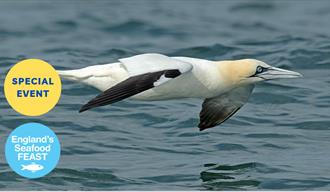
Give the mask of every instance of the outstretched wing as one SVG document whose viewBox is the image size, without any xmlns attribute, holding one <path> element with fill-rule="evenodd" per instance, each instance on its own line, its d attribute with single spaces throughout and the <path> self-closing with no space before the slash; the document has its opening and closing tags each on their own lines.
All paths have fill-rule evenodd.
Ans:
<svg viewBox="0 0 330 192">
<path fill-rule="evenodd" d="M 200 114 L 200 122 L 198 126 L 200 129 L 200 131 L 211 128 L 224 122 L 239 110 L 248 100 L 253 90 L 254 85 L 247 85 L 249 86 L 239 87 L 234 89 L 227 93 L 221 95 L 217 97 L 206 99 L 204 100 Z"/>
<path fill-rule="evenodd" d="M 105 91 L 91 100 L 81 108 L 79 112 L 85 111 L 89 109 L 114 103 L 137 94 L 147 90 L 161 85 L 183 74 L 188 72 L 192 70 L 192 65 L 163 55 L 157 54 L 144 54 L 120 60 L 126 69 L 129 73 L 131 77 L 121 82 Z"/>
</svg>

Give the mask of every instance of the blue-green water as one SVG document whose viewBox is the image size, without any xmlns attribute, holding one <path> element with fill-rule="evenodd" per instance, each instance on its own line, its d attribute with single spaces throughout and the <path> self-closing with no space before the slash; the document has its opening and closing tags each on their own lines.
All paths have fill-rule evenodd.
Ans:
<svg viewBox="0 0 330 192">
<path fill-rule="evenodd" d="M 300 189 L 330 190 L 330 43 L 330 1 L 239 1 L 48 1 L 0 1 L 0 57 L 1 91 L 6 72 L 15 63 L 25 58 L 38 58 L 46 60 L 59 69 L 70 69 L 111 62 L 119 58 L 147 52 L 157 52 L 169 55 L 188 56 L 217 60 L 245 58 L 256 58 L 275 66 L 298 71 L 304 75 L 304 79 L 281 80 L 258 85 L 249 102 L 235 115 L 221 126 L 201 132 L 196 128 L 201 101 L 194 99 L 152 102 L 125 101 L 79 114 L 79 107 L 99 93 L 95 89 L 63 80 L 63 93 L 59 104 L 49 113 L 40 117 L 24 117 L 11 109 L 1 93 L 0 134 L 0 190 L 165 190 L 281 189 L 294 190 Z M 19 125 L 30 121 L 42 123 L 52 128 L 59 137 L 62 147 L 62 156 L 57 168 L 44 178 L 33 180 L 24 179 L 11 171 L 4 159 L 4 142 L 12 130 Z"/>
</svg>

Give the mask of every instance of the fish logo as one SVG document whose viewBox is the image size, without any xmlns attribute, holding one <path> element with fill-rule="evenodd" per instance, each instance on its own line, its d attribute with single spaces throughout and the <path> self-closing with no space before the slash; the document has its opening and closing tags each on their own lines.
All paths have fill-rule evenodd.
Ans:
<svg viewBox="0 0 330 192">
<path fill-rule="evenodd" d="M 44 169 L 44 166 L 39 164 L 37 164 L 33 162 L 31 164 L 27 165 L 21 165 L 22 167 L 21 171 L 22 170 L 27 170 L 32 172 L 33 173 L 41 170 Z"/>
</svg>

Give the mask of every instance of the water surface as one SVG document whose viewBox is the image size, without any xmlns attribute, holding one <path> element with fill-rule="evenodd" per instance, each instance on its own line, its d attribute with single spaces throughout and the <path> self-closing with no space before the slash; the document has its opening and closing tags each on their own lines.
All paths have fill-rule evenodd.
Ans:
<svg viewBox="0 0 330 192">
<path fill-rule="evenodd" d="M 79 114 L 79 107 L 99 93 L 95 89 L 63 80 L 63 93 L 59 104 L 49 113 L 40 117 L 24 117 L 11 109 L 1 93 L 0 134 L 0 189 L 5 190 L 209 190 L 256 190 L 260 189 L 313 190 L 330 190 L 330 184 L 330 99 L 329 95 L 330 77 L 330 3 L 326 1 L 241 1 L 61 1 L 1 1 L 0 6 L 0 57 L 1 91 L 5 75 L 13 64 L 25 58 L 41 58 L 51 63 L 58 69 L 73 69 L 91 65 L 114 62 L 119 58 L 147 52 L 156 52 L 174 56 L 187 56 L 218 60 L 246 58 L 256 58 L 275 66 L 298 71 L 304 75 L 304 79 L 281 80 L 258 85 L 249 102 L 235 115 L 220 126 L 201 132 L 197 131 L 198 115 L 202 101 L 197 99 L 190 99 L 156 102 L 125 101 Z M 30 121 L 42 123 L 52 128 L 59 137 L 62 147 L 62 156 L 57 168 L 44 178 L 33 180 L 24 179 L 11 171 L 4 159 L 4 142 L 15 127 Z"/>
</svg>

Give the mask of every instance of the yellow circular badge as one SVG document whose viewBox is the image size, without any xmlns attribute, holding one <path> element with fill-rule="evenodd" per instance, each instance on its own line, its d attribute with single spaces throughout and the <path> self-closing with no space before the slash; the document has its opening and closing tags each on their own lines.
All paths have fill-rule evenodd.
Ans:
<svg viewBox="0 0 330 192">
<path fill-rule="evenodd" d="M 60 97 L 61 93 L 61 81 L 59 76 L 55 69 L 48 63 L 42 60 L 38 59 L 28 59 L 20 62 L 13 66 L 8 73 L 5 79 L 4 88 L 5 96 L 8 102 L 14 110 L 24 115 L 31 116 L 37 116 L 42 115 L 46 113 L 52 109 L 57 103 Z"/>
</svg>

